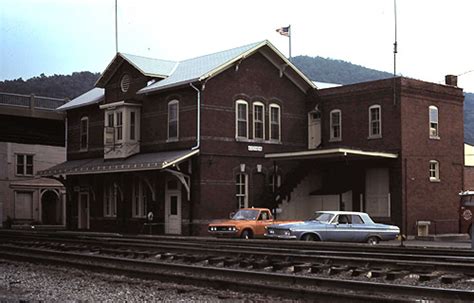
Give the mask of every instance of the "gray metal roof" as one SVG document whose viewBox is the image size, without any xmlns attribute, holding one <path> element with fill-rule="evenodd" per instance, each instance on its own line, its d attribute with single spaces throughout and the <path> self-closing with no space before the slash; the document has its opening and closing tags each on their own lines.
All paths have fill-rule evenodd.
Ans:
<svg viewBox="0 0 474 303">
<path fill-rule="evenodd" d="M 238 59 L 243 55 L 259 46 L 266 44 L 268 41 L 259 41 L 261 42 L 254 43 L 220 52 L 182 61 L 178 63 L 174 71 L 168 78 L 159 81 L 140 90 L 138 93 L 147 93 L 182 84 L 190 83 L 200 79 L 207 78 L 213 71 Z"/>
<path fill-rule="evenodd" d="M 118 53 L 121 56 L 137 69 L 143 74 L 147 76 L 152 76 L 165 77 L 169 76 L 178 62 L 174 61 L 164 60 L 145 57 L 122 53 Z"/>
<path fill-rule="evenodd" d="M 56 110 L 61 111 L 63 111 L 88 105 L 96 103 L 99 103 L 104 97 L 104 89 L 102 88 L 94 88 L 81 95 L 61 106 L 56 109 Z"/>
<path fill-rule="evenodd" d="M 94 174 L 98 174 L 130 171 L 159 170 L 180 162 L 200 152 L 197 148 L 196 150 L 189 150 L 167 151 L 152 153 L 140 153 L 125 159 L 104 160 L 104 158 L 96 158 L 76 160 L 72 160 L 61 163 L 46 170 L 37 173 L 42 176 L 67 175 Z"/>
</svg>

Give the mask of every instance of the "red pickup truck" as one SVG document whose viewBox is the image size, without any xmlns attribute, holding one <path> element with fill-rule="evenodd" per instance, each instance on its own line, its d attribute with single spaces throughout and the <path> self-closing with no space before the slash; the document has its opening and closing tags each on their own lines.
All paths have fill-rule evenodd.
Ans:
<svg viewBox="0 0 474 303">
<path fill-rule="evenodd" d="M 216 236 L 240 238 L 245 238 L 245 239 L 257 237 L 263 238 L 266 226 L 272 224 L 286 223 L 295 221 L 276 221 L 274 220 L 270 210 L 266 208 L 242 208 L 233 215 L 231 219 L 215 221 L 208 225 L 208 232 L 212 235 Z"/>
</svg>

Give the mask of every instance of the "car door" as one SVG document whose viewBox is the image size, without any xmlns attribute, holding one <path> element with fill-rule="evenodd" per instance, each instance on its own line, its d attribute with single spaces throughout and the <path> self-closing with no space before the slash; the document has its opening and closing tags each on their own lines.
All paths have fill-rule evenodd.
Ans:
<svg viewBox="0 0 474 303">
<path fill-rule="evenodd" d="M 367 238 L 370 231 L 370 227 L 366 224 L 360 216 L 353 214 L 355 215 L 351 215 L 352 233 L 354 237 L 354 241 L 359 242 L 365 242 Z"/>
<path fill-rule="evenodd" d="M 341 214 L 337 216 L 334 231 L 334 240 L 332 241 L 339 241 L 343 242 L 350 241 L 354 241 L 354 236 L 352 231 L 351 216 L 345 214 Z"/>
<path fill-rule="evenodd" d="M 264 235 L 265 231 L 265 227 L 273 222 L 272 218 L 269 212 L 264 210 L 262 211 L 261 211 L 257 219 L 255 227 L 255 236 L 259 237 Z"/>
</svg>

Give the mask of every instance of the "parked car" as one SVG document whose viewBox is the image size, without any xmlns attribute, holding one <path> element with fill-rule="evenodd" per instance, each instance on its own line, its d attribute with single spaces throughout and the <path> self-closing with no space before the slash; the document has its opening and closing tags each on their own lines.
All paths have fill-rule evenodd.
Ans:
<svg viewBox="0 0 474 303">
<path fill-rule="evenodd" d="M 235 213 L 230 219 L 217 221 L 213 222 L 208 225 L 208 231 L 211 235 L 224 237 L 245 238 L 264 237 L 265 231 L 265 227 L 271 224 L 294 222 L 296 221 L 275 221 L 269 209 L 265 208 L 242 208 Z"/>
<path fill-rule="evenodd" d="M 397 226 L 375 223 L 367 213 L 360 212 L 338 211 L 317 211 L 311 219 L 300 223 L 280 224 L 274 224 L 267 226 L 267 231 L 264 237 L 276 239 L 294 239 L 310 241 L 328 241 L 361 242 L 366 242 L 370 244 L 376 244 L 380 241 L 395 239 L 399 234 L 401 230 Z"/>
</svg>

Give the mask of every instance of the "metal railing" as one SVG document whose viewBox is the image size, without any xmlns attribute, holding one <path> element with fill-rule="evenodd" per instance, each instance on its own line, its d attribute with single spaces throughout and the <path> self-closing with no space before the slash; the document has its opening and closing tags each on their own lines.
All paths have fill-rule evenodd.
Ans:
<svg viewBox="0 0 474 303">
<path fill-rule="evenodd" d="M 0 105 L 4 105 L 13 106 L 23 107 L 33 109 L 50 110 L 54 110 L 69 101 L 67 98 L 63 99 L 46 97 L 36 96 L 34 94 L 28 95 L 17 94 L 0 92 Z"/>
</svg>

